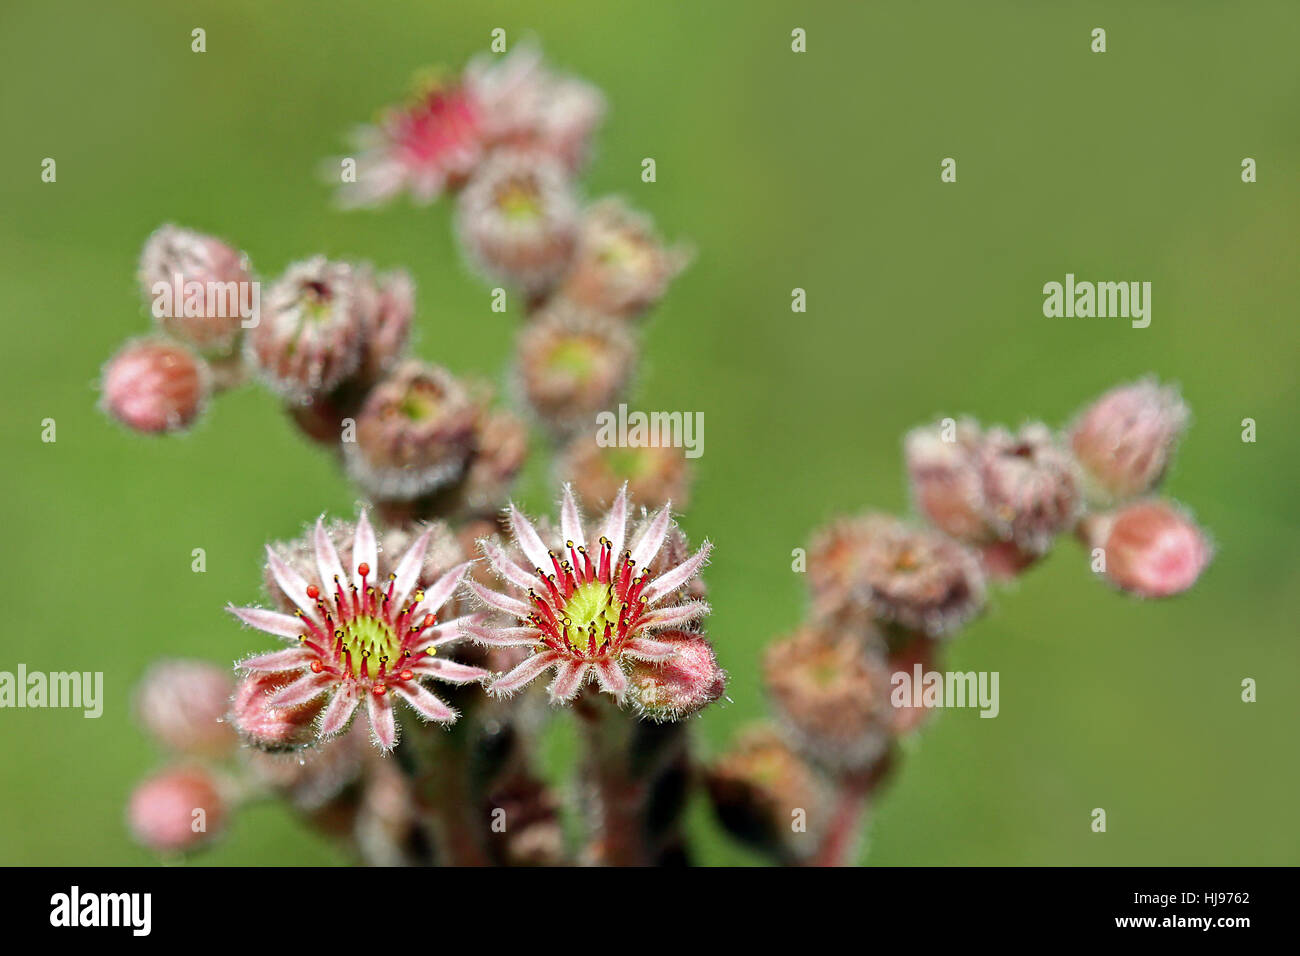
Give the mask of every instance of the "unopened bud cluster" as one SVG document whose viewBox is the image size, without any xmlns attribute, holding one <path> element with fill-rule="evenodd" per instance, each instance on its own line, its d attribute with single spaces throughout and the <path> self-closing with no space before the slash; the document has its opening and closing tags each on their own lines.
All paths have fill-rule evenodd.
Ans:
<svg viewBox="0 0 1300 956">
<path fill-rule="evenodd" d="M 930 706 L 898 706 L 892 698 L 893 675 L 932 671 L 940 648 L 984 611 L 989 584 L 1022 574 L 1050 551 L 1059 537 L 1072 534 L 1089 548 L 1093 568 L 1123 591 L 1146 598 L 1168 597 L 1191 589 L 1209 562 L 1212 550 L 1205 536 L 1181 507 L 1151 496 L 1166 473 L 1189 414 L 1175 390 L 1148 380 L 1111 390 L 1080 414 L 1065 436 L 1042 424 L 983 428 L 971 419 L 950 419 L 909 432 L 904 442 L 908 480 L 923 525 L 876 513 L 837 519 L 815 533 L 807 552 L 807 582 L 811 597 L 810 617 L 794 634 L 771 644 L 764 658 L 764 682 L 782 733 L 724 755 L 711 770 L 710 787 L 719 818 L 733 832 L 783 859 L 844 857 L 844 832 L 784 831 L 783 806 L 794 781 L 816 779 L 844 805 L 861 808 L 889 769 L 895 739 L 915 732 L 928 717 Z M 799 799 L 814 800 L 805 782 Z"/>
</svg>

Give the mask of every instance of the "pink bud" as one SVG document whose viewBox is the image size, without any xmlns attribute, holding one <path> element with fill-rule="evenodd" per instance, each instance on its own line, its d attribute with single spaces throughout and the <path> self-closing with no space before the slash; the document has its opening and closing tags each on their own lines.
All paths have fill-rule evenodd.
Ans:
<svg viewBox="0 0 1300 956">
<path fill-rule="evenodd" d="M 984 502 L 983 481 L 979 468 L 977 453 L 981 437 L 978 425 L 971 420 L 953 423 L 953 433 L 945 436 L 943 427 L 930 426 L 915 429 L 906 436 L 904 446 L 909 483 L 918 509 L 934 526 L 959 539 L 970 542 L 980 542 L 990 537 Z"/>
<path fill-rule="evenodd" d="M 361 364 L 375 295 L 366 270 L 319 256 L 290 265 L 281 277 L 268 288 L 258 324 L 249 330 L 245 350 L 249 363 L 258 370 L 266 383 L 291 403 L 306 404 L 330 393 L 354 375 Z"/>
<path fill-rule="evenodd" d="M 260 750 L 275 752 L 298 749 L 311 743 L 316 737 L 313 722 L 323 707 L 319 699 L 297 707 L 285 708 L 268 706 L 268 697 L 296 678 L 293 674 L 267 674 L 257 673 L 240 680 L 231 704 L 230 719 L 246 742 Z"/>
<path fill-rule="evenodd" d="M 578 228 L 578 205 L 568 175 L 558 162 L 537 152 L 496 151 L 481 165 L 458 198 L 457 227 L 462 248 L 470 262 L 492 282 L 500 281 L 533 297 L 546 293 L 565 272 L 573 255 Z"/>
<path fill-rule="evenodd" d="M 1175 389 L 1160 386 L 1153 380 L 1145 380 L 1109 391 L 1087 408 L 1071 431 L 1070 440 L 1075 457 L 1085 471 L 1092 496 L 1102 501 L 1122 499 L 1147 492 L 1157 485 L 1165 472 L 1175 445 L 1188 420 L 1188 411 Z"/>
<path fill-rule="evenodd" d="M 584 214 L 574 263 L 564 282 L 563 294 L 576 303 L 601 313 L 626 318 L 637 318 L 662 297 L 671 279 L 685 267 L 690 258 L 690 253 L 681 248 L 669 249 L 660 240 L 648 218 L 631 210 L 618 199 L 607 199 L 595 204 Z"/>
<path fill-rule="evenodd" d="M 444 486 L 461 477 L 474 444 L 480 411 L 468 387 L 444 369 L 409 359 L 371 390 L 356 417 L 355 440 L 343 444 L 346 467 L 350 476 L 375 497 L 387 500 L 412 500 Z"/>
<path fill-rule="evenodd" d="M 131 796 L 128 812 L 129 826 L 136 840 L 147 847 L 160 852 L 176 852 L 195 848 L 221 829 L 225 821 L 227 809 L 216 783 L 206 771 L 193 767 L 177 767 L 163 771 L 139 784 Z"/>
<path fill-rule="evenodd" d="M 1121 589 L 1143 597 L 1168 597 L 1185 591 L 1193 585 L 1210 561 L 1211 547 L 1202 532 L 1192 520 L 1173 506 L 1161 501 L 1146 501 L 1127 506 L 1097 525 L 1096 535 L 1103 535 L 1107 577 Z"/>
<path fill-rule="evenodd" d="M 209 391 L 209 373 L 205 363 L 183 346 L 161 340 L 140 340 L 126 344 L 104 367 L 102 385 L 102 406 L 107 413 L 136 431 L 153 434 L 181 430 L 192 424 L 202 409 Z"/>
<path fill-rule="evenodd" d="M 136 703 L 139 717 L 146 730 L 168 747 L 179 752 L 197 755 L 218 756 L 232 749 L 236 741 L 231 727 L 223 720 L 235 683 L 226 670 L 202 661 L 173 660 L 156 663 L 147 673 L 140 684 Z"/>
<path fill-rule="evenodd" d="M 679 631 L 666 631 L 655 635 L 656 639 L 677 645 L 677 655 L 663 662 L 636 661 L 631 666 L 627 698 L 650 719 L 672 721 L 691 716 L 720 698 L 725 690 L 726 674 L 718 665 L 712 646 L 702 635 Z"/>
<path fill-rule="evenodd" d="M 536 315 L 516 339 L 516 366 L 517 388 L 536 417 L 556 435 L 573 435 L 584 429 L 590 429 L 597 413 L 613 406 L 626 387 L 638 359 L 638 344 L 623 321 L 584 310 L 565 299 L 555 299 Z"/>
<path fill-rule="evenodd" d="M 368 269 L 363 271 L 359 284 L 361 293 L 368 299 L 366 310 L 366 338 L 362 368 L 363 376 L 371 380 L 380 378 L 406 352 L 415 308 L 415 293 L 414 282 L 408 273 L 401 270 L 373 277 Z"/>
<path fill-rule="evenodd" d="M 251 276 L 246 258 L 230 246 L 211 236 L 165 224 L 150 236 L 142 252 L 139 275 L 144 294 L 151 302 L 154 316 L 164 330 L 214 360 L 229 355 L 238 343 L 245 318 L 240 308 L 249 304 Z M 190 301 L 194 289 L 201 290 L 197 300 Z"/>
<path fill-rule="evenodd" d="M 764 684 L 776 712 L 793 744 L 803 753 L 835 771 L 864 771 L 874 767 L 887 750 L 894 716 L 890 704 L 890 668 L 883 654 L 856 630 L 807 626 L 769 646 L 764 655 Z"/>
</svg>

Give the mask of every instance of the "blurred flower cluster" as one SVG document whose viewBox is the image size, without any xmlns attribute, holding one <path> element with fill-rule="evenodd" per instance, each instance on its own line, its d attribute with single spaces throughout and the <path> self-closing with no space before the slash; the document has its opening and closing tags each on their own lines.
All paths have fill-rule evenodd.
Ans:
<svg viewBox="0 0 1300 956">
<path fill-rule="evenodd" d="M 342 206 L 375 206 L 406 192 L 418 204 L 446 198 L 464 260 L 519 317 L 504 394 L 413 354 L 417 289 L 409 273 L 309 255 L 263 286 L 248 258 L 222 239 L 165 225 L 146 241 L 138 277 L 157 327 L 110 358 L 103 371 L 102 408 L 131 431 L 159 435 L 192 430 L 215 396 L 239 386 L 262 386 L 307 440 L 323 448 L 365 499 L 357 514 L 315 517 L 297 538 L 267 545 L 261 577 L 266 600 L 228 610 L 263 641 L 229 670 L 205 662 L 162 660 L 141 681 L 138 718 L 169 758 L 131 797 L 128 822 L 140 843 L 166 854 L 193 851 L 217 837 L 242 804 L 280 798 L 363 863 L 451 865 L 666 864 L 690 861 L 682 819 L 691 793 L 702 785 L 727 830 L 786 864 L 847 862 L 863 809 L 894 762 L 899 738 L 916 730 L 927 714 L 890 703 L 891 674 L 934 663 L 938 649 L 983 611 L 990 586 L 1025 572 L 1068 532 L 1095 550 L 1107 579 L 1134 595 L 1165 596 L 1190 587 L 1210 557 L 1205 537 L 1176 506 L 1151 498 L 1188 416 L 1175 392 L 1145 381 L 1105 395 L 1063 437 L 1038 423 L 1013 431 L 950 419 L 907 436 L 906 463 L 922 525 L 875 513 L 838 520 L 816 534 L 807 553 L 810 612 L 795 633 L 769 647 L 763 668 L 776 726 L 755 728 L 718 759 L 702 765 L 689 744 L 691 720 L 725 697 L 728 678 L 707 632 L 709 541 L 695 548 L 675 519 L 689 496 L 691 469 L 680 447 L 608 447 L 596 438 L 596 417 L 626 398 L 639 362 L 644 320 L 691 257 L 618 197 L 586 201 L 576 186 L 606 105 L 595 87 L 547 67 L 535 46 L 474 59 L 461 74 L 424 73 L 412 97 L 357 133 L 361 152 L 333 163 Z M 556 514 L 530 517 L 511 500 L 513 484 L 540 443 L 550 462 Z M 539 733 L 561 711 L 577 722 L 584 749 L 570 779 L 539 760 Z"/>
<path fill-rule="evenodd" d="M 721 820 L 735 835 L 785 863 L 839 863 L 850 859 L 868 801 L 897 759 L 899 742 L 918 731 L 936 707 L 922 695 L 919 706 L 898 675 L 935 673 L 944 645 L 985 610 L 989 589 L 1016 579 L 1048 554 L 1060 536 L 1073 534 L 1088 550 L 1091 569 L 1121 591 L 1147 598 L 1171 597 L 1192 587 L 1210 560 L 1211 547 L 1204 533 L 1179 506 L 1154 496 L 1190 416 L 1176 389 L 1146 380 L 1112 389 L 1084 410 L 1063 433 L 1036 421 L 1015 430 L 951 418 L 912 430 L 903 440 L 907 479 L 920 524 L 876 512 L 842 518 L 815 532 L 807 552 L 808 617 L 799 630 L 767 648 L 763 678 L 777 727 L 757 727 L 709 770 L 709 786 Z M 806 813 L 808 829 L 791 828 L 791 815 Z"/>
</svg>

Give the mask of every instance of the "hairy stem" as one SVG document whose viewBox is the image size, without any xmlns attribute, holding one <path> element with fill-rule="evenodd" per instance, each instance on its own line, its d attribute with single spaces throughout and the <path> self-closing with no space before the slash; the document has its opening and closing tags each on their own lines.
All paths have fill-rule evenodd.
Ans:
<svg viewBox="0 0 1300 956">
<path fill-rule="evenodd" d="M 679 722 L 658 724 L 633 718 L 600 695 L 588 691 L 576 702 L 575 709 L 582 723 L 587 748 L 583 768 L 586 786 L 584 794 L 590 836 L 584 854 L 584 861 L 595 865 L 640 866 L 686 863 L 681 826 L 691 775 L 685 726 Z"/>
<path fill-rule="evenodd" d="M 485 866 L 491 863 L 484 842 L 482 817 L 477 813 L 478 803 L 473 798 L 470 785 L 468 721 L 449 730 L 411 720 L 406 722 L 402 741 L 397 753 L 404 771 L 410 775 L 417 811 L 435 841 L 441 863 L 452 866 Z"/>
</svg>

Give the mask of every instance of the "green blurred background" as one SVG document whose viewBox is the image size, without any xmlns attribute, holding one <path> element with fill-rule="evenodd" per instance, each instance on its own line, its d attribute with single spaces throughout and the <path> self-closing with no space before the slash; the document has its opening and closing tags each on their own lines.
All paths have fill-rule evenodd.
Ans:
<svg viewBox="0 0 1300 956">
<path fill-rule="evenodd" d="M 165 220 L 212 232 L 243 246 L 264 276 L 314 251 L 409 267 L 419 283 L 418 352 L 463 373 L 499 376 L 518 317 L 497 315 L 456 256 L 446 205 L 340 214 L 316 174 L 353 125 L 404 94 L 411 72 L 430 62 L 457 66 L 487 45 L 492 27 L 539 38 L 552 61 L 602 86 L 612 106 L 586 186 L 590 196 L 619 191 L 699 252 L 649 326 L 640 406 L 704 411 L 708 429 L 687 531 L 714 539 L 711 633 L 732 676 L 730 705 L 713 708 L 697 727 L 713 751 L 762 713 L 759 649 L 800 622 L 805 598 L 790 556 L 820 521 L 865 506 L 906 509 L 899 440 L 906 427 L 945 413 L 1016 423 L 1031 415 L 1059 424 L 1104 387 L 1151 372 L 1181 383 L 1196 418 L 1167 486 L 1215 535 L 1219 557 L 1194 594 L 1164 604 L 1127 601 L 1091 578 L 1081 551 L 1066 543 L 952 646 L 951 666 L 1001 672 L 1001 717 L 949 711 L 924 733 L 879 804 L 864 860 L 878 864 L 1300 864 L 1296 615 L 1300 614 L 1296 482 L 1300 77 L 1295 56 L 1300 10 L 1292 0 L 1254 3 L 567 3 L 45 2 L 6 2 L 0 15 L 4 149 L 0 151 L 0 285 L 3 289 L 3 579 L 12 592 L 0 638 L 0 670 L 103 670 L 108 706 L 98 721 L 71 711 L 0 711 L 0 864 L 152 863 L 125 835 L 122 809 L 133 783 L 162 759 L 130 718 L 129 691 L 149 661 L 163 655 L 229 660 L 252 648 L 221 607 L 258 599 L 260 547 L 324 510 L 349 514 L 356 496 L 323 455 L 298 438 L 266 393 L 251 388 L 224 397 L 192 436 L 155 442 L 125 433 L 95 411 L 98 368 L 121 341 L 148 328 L 133 273 L 143 239 Z M 206 863 L 342 862 L 343 857 L 273 805 L 243 813 Z M 1072 271 L 1081 278 L 1151 280 L 1153 324 L 1043 318 L 1041 285 Z M 693 818 L 706 863 L 748 863 L 698 806 Z M 553 496 L 538 468 L 520 490 L 523 503 L 542 510 Z M 957 158 L 958 183 L 940 184 L 939 161 Z M 1092 27 L 1108 29 L 1108 53 L 1089 52 Z M 790 313 L 791 288 L 808 290 L 808 314 Z M 1241 678 L 1259 680 L 1258 703 L 1240 702 Z M 1259 161 L 1258 184 L 1239 181 L 1244 156 Z M 1090 832 L 1091 808 L 1107 809 L 1109 833 Z M 644 156 L 657 159 L 658 183 L 639 181 Z M 807 29 L 808 53 L 790 52 L 792 28 Z M 207 29 L 207 53 L 189 52 L 193 27 Z M 190 572 L 193 547 L 207 549 L 207 574 Z M 1257 419 L 1258 443 L 1242 444 L 1240 421 Z M 45 156 L 57 158 L 57 184 L 38 178 Z M 45 417 L 57 419 L 57 444 L 40 442 Z"/>
</svg>

